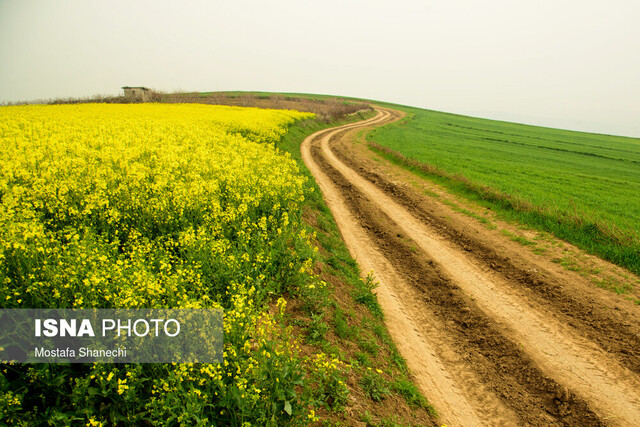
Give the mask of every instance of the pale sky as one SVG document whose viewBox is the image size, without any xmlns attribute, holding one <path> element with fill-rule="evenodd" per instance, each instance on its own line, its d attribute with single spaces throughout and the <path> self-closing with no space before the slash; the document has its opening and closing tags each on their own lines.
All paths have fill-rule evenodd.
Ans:
<svg viewBox="0 0 640 427">
<path fill-rule="evenodd" d="M 0 0 L 0 102 L 119 94 L 121 85 L 146 86 L 161 90 L 215 91 L 230 90 L 300 92 L 362 97 L 449 112 L 549 126 L 640 137 L 640 2 L 633 0 L 552 0 L 520 1 L 508 0 L 342 1 L 262 0 L 150 1 L 128 0 Z"/>
</svg>

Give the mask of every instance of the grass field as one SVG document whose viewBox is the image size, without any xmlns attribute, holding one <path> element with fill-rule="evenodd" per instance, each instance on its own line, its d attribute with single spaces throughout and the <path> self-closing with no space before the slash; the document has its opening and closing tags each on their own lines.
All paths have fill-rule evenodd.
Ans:
<svg viewBox="0 0 640 427">
<path fill-rule="evenodd" d="M 404 121 L 374 130 L 368 137 L 373 146 L 395 160 L 428 173 L 449 186 L 483 201 L 514 219 L 551 232 L 589 251 L 626 267 L 635 272 L 640 273 L 640 196 L 640 139 L 561 130 L 489 120 L 393 105 L 409 114 Z"/>
</svg>

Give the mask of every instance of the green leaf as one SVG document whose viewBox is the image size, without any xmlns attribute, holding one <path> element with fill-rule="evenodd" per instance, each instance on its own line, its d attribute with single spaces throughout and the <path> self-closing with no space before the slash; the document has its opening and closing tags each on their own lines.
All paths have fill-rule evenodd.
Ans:
<svg viewBox="0 0 640 427">
<path fill-rule="evenodd" d="M 289 415 L 293 414 L 292 413 L 292 409 L 291 405 L 289 401 L 285 401 L 284 408 L 285 412 Z"/>
</svg>

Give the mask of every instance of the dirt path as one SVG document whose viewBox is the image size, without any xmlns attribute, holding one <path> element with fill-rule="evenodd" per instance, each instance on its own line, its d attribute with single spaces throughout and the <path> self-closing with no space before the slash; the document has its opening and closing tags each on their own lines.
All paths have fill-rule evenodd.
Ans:
<svg viewBox="0 0 640 427">
<path fill-rule="evenodd" d="M 640 396 L 639 311 L 630 305 L 611 300 L 611 296 L 558 273 L 543 262 L 520 253 L 522 249 L 500 241 L 437 201 L 391 176 L 388 167 L 379 166 L 351 143 L 354 132 L 399 119 L 398 111 L 379 108 L 377 116 L 369 120 L 319 132 L 306 139 L 301 146 L 303 159 L 316 178 L 339 226 L 345 242 L 365 273 L 373 271 L 380 284 L 377 292 L 390 331 L 424 394 L 437 409 L 447 425 L 640 425 Z M 623 314 L 599 311 L 601 305 L 612 304 Z"/>
</svg>

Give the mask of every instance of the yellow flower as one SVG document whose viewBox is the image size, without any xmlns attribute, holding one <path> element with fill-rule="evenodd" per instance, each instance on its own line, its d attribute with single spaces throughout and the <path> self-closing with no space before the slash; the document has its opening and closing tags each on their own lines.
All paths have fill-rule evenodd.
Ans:
<svg viewBox="0 0 640 427">
<path fill-rule="evenodd" d="M 95 418 L 93 417 L 91 417 L 86 424 L 87 427 L 102 427 L 103 425 L 103 423 L 99 421 L 95 420 Z"/>
<path fill-rule="evenodd" d="M 0 268 L 9 254 L 28 269 L 18 283 L 4 275 L 5 304 L 59 307 L 133 308 L 142 307 L 219 308 L 224 301 L 224 363 L 197 369 L 184 364 L 167 365 L 168 375 L 152 379 L 151 403 L 161 402 L 162 395 L 175 390 L 192 390 L 200 397 L 208 382 L 223 384 L 232 377 L 243 395 L 258 402 L 262 389 L 253 388 L 259 364 L 268 358 L 276 370 L 286 366 L 287 357 L 297 357 L 302 350 L 279 323 L 288 303 L 280 297 L 274 316 L 259 298 L 274 292 L 264 288 L 284 277 L 304 276 L 311 289 L 322 284 L 313 274 L 313 261 L 294 252 L 299 243 L 312 250 L 300 220 L 306 185 L 295 161 L 274 146 L 292 122 L 312 115 L 291 111 L 188 104 L 86 104 L 50 106 L 13 106 L 0 108 Z M 126 379 L 118 379 L 116 391 L 120 396 L 138 384 L 140 371 L 132 367 L 116 368 L 96 367 L 76 384 L 89 381 L 113 390 L 113 379 L 126 372 Z M 226 289 L 216 289 L 218 276 L 233 278 Z M 337 369 L 335 364 L 324 358 L 322 370 Z M 90 417 L 87 426 L 103 424 Z M 218 388 L 214 396 L 227 393 Z"/>
<path fill-rule="evenodd" d="M 124 379 L 118 379 L 118 389 L 117 391 L 120 395 L 124 393 L 130 387 L 126 384 L 128 380 Z"/>
</svg>

